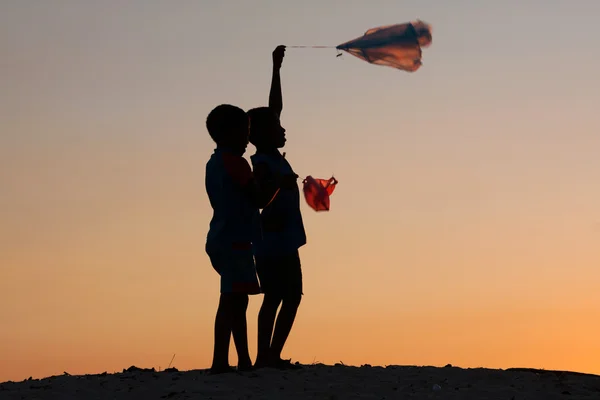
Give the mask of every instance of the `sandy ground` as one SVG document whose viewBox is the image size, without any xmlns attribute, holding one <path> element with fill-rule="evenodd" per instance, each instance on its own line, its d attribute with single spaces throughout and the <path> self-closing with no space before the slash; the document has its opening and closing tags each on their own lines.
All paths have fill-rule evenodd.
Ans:
<svg viewBox="0 0 600 400">
<path fill-rule="evenodd" d="M 0 384 L 0 400 L 24 399 L 199 399 L 317 399 L 332 400 L 355 399 L 488 399 L 511 400 L 591 399 L 600 400 L 600 376 L 555 371 L 521 370 L 464 369 L 448 366 L 443 368 L 399 366 L 378 367 L 364 366 L 360 367 L 313 365 L 297 371 L 280 371 L 267 369 L 251 372 L 211 376 L 203 370 L 196 370 L 181 372 L 174 369 L 160 372 L 132 367 L 120 373 L 78 376 L 64 375 L 37 380 L 31 379 L 21 382 L 8 382 Z"/>
</svg>

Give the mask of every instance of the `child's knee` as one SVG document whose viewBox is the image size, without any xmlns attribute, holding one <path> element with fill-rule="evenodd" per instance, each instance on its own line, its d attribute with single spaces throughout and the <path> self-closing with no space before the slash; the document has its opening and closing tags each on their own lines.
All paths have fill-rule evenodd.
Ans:
<svg viewBox="0 0 600 400">
<path fill-rule="evenodd" d="M 249 296 L 244 293 L 222 293 L 220 300 L 220 306 L 225 308 L 238 310 L 241 309 L 246 310 L 248 306 L 249 300 Z"/>
<path fill-rule="evenodd" d="M 277 309 L 281 303 L 282 302 L 282 298 L 280 296 L 271 294 L 265 294 L 264 298 L 263 299 L 263 307 Z"/>
<path fill-rule="evenodd" d="M 236 306 L 245 311 L 246 311 L 249 303 L 249 296 L 246 294 L 238 293 L 234 296 L 236 296 L 235 303 L 236 301 Z"/>
<path fill-rule="evenodd" d="M 283 298 L 283 302 L 282 306 L 293 307 L 298 308 L 302 300 L 302 295 L 300 294 L 293 294 L 295 295 L 290 295 Z"/>
</svg>

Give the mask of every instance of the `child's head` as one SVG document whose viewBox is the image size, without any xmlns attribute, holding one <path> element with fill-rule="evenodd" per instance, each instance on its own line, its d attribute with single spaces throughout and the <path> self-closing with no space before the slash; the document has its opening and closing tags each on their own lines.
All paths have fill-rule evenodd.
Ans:
<svg viewBox="0 0 600 400">
<path fill-rule="evenodd" d="M 241 108 L 227 104 L 223 104 L 214 108 L 209 114 L 206 120 L 206 127 L 211 137 L 216 143 L 219 146 L 231 147 L 237 150 L 245 150 L 248 144 L 249 138 L 249 121 L 248 116 Z"/>
<path fill-rule="evenodd" d="M 285 136 L 285 129 L 281 126 L 279 118 L 275 112 L 268 107 L 260 107 L 248 110 L 248 115 L 250 119 L 250 142 L 258 148 L 265 149 L 276 149 L 284 147 L 286 141 Z"/>
</svg>

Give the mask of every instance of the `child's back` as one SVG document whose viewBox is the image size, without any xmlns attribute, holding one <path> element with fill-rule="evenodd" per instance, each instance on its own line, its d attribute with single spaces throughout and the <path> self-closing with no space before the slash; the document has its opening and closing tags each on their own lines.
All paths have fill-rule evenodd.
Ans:
<svg viewBox="0 0 600 400">
<path fill-rule="evenodd" d="M 243 157 L 230 149 L 217 147 L 206 165 L 206 177 L 205 184 L 210 203 L 213 209 L 213 213 L 207 238 L 206 251 L 210 254 L 242 247 L 250 248 L 252 239 L 252 228 L 257 221 L 259 211 L 244 189 L 250 182 L 252 175 L 250 167 Z"/>
</svg>

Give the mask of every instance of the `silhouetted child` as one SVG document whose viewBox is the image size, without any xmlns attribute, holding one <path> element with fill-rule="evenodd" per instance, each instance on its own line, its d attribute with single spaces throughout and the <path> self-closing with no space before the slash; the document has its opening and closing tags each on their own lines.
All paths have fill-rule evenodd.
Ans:
<svg viewBox="0 0 600 400">
<path fill-rule="evenodd" d="M 249 299 L 247 295 L 260 293 L 254 262 L 252 244 L 252 231 L 259 215 L 259 205 L 256 188 L 251 169 L 247 161 L 242 157 L 248 144 L 249 132 L 249 120 L 247 114 L 240 108 L 227 104 L 218 106 L 209 113 L 206 122 L 207 130 L 217 146 L 206 166 L 206 189 L 213 211 L 213 215 L 207 237 L 206 251 L 214 268 L 220 275 L 220 299 L 215 321 L 214 340 L 214 352 L 211 373 L 221 373 L 234 371 L 229 365 L 228 357 L 231 334 L 234 340 L 238 356 L 238 370 L 246 370 L 252 367 L 248 349 L 246 314 Z"/>
<path fill-rule="evenodd" d="M 255 367 L 300 368 L 287 360 L 281 360 L 281 353 L 293 325 L 303 292 L 301 264 L 298 249 L 307 242 L 300 207 L 300 193 L 297 181 L 297 176 L 288 162 L 279 150 L 285 143 L 285 130 L 280 123 L 280 116 L 283 106 L 280 78 L 280 70 L 285 50 L 285 46 L 278 46 L 273 53 L 273 75 L 269 99 L 269 107 L 256 108 L 249 111 L 250 121 L 250 142 L 256 146 L 256 152 L 251 158 L 255 177 L 264 197 L 272 200 L 262 209 L 260 229 L 257 229 L 253 243 L 257 270 L 264 297 L 258 320 L 258 351 Z M 281 310 L 277 316 L 277 310 L 281 304 Z"/>
</svg>

